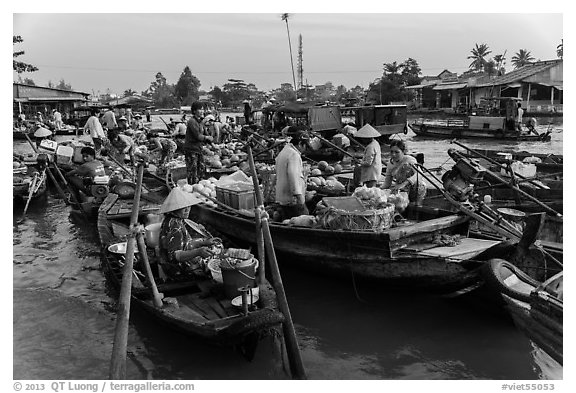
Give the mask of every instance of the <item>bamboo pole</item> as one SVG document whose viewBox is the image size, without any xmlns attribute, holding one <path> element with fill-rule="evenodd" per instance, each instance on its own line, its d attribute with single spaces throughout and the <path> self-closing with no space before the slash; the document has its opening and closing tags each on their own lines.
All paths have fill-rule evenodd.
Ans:
<svg viewBox="0 0 576 393">
<path fill-rule="evenodd" d="M 137 243 L 140 254 L 141 255 L 147 278 L 150 283 L 153 299 L 153 303 L 155 307 L 160 308 L 164 305 L 162 301 L 163 295 L 159 293 L 152 273 L 148 257 L 143 235 L 140 231 L 137 236 Z"/>
<path fill-rule="evenodd" d="M 35 173 L 34 178 L 32 182 L 29 186 L 29 193 L 25 207 L 23 213 L 23 217 L 24 217 L 27 211 L 28 207 L 33 195 L 37 182 L 38 178 L 38 174 L 36 173 Z"/>
<path fill-rule="evenodd" d="M 285 292 L 275 253 L 267 217 L 262 217 L 261 220 L 263 236 L 272 276 L 273 280 L 273 284 L 277 294 L 280 311 L 284 314 L 285 320 L 283 327 L 290 367 L 293 377 L 297 379 L 306 379 L 306 375 L 298 346 L 297 338 Z M 256 170 L 252 154 L 251 148 L 248 146 L 248 160 L 250 165 L 257 202 L 259 206 L 263 206 L 263 197 L 258 183 Z"/>
<path fill-rule="evenodd" d="M 137 187 L 135 191 L 130 222 L 130 229 L 132 233 L 127 242 L 126 257 L 126 261 L 123 270 L 123 275 L 119 300 L 113 348 L 110 368 L 109 379 L 125 379 L 126 369 L 126 357 L 129 322 L 131 292 L 133 263 L 136 240 L 133 232 L 135 229 L 138 218 L 141 189 L 144 166 L 141 164 L 138 168 Z"/>
</svg>

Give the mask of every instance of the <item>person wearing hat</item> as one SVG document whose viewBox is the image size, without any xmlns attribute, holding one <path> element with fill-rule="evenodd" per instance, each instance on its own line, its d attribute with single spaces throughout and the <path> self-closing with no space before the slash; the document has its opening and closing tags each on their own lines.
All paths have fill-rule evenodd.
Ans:
<svg viewBox="0 0 576 393">
<path fill-rule="evenodd" d="M 308 214 L 308 210 L 305 204 L 305 200 L 306 184 L 301 154 L 306 148 L 308 141 L 308 137 L 306 132 L 298 130 L 292 126 L 288 131 L 288 136 L 292 138 L 284 147 L 275 159 L 276 167 L 276 191 L 275 200 L 280 206 L 280 215 L 281 220 Z"/>
<path fill-rule="evenodd" d="M 128 123 L 128 119 L 124 116 L 120 116 L 122 117 L 119 117 L 117 122 L 118 124 L 118 128 L 123 132 L 124 132 L 129 129 Z"/>
<path fill-rule="evenodd" d="M 84 163 L 65 174 L 71 184 L 72 183 L 77 189 L 87 193 L 85 185 L 85 179 L 89 178 L 91 183 L 96 176 L 105 176 L 106 174 L 103 163 L 95 158 L 96 152 L 92 147 L 86 146 L 81 149 L 81 153 Z"/>
<path fill-rule="evenodd" d="M 207 143 L 211 143 L 213 140 L 213 136 L 207 135 L 202 124 L 202 119 L 201 115 L 202 105 L 200 102 L 196 101 L 192 103 L 191 108 L 193 115 L 187 123 L 185 141 L 183 147 L 187 170 L 187 179 L 189 184 L 195 184 L 205 176 L 205 167 L 204 158 L 202 152 L 202 147 Z"/>
<path fill-rule="evenodd" d="M 365 147 L 365 148 L 362 160 L 360 164 L 361 169 L 360 184 L 366 185 L 366 187 L 374 187 L 378 181 L 381 175 L 382 170 L 381 147 L 376 138 L 382 135 L 369 124 L 365 124 L 355 135 Z"/>
<path fill-rule="evenodd" d="M 137 113 L 137 114 L 134 115 L 134 118 L 131 124 L 131 128 L 134 130 L 140 130 L 144 128 L 144 126 L 141 115 Z"/>
<path fill-rule="evenodd" d="M 101 149 L 103 143 L 106 138 L 103 128 L 100 122 L 98 117 L 99 111 L 97 108 L 92 108 L 91 115 L 86 122 L 84 126 L 84 132 L 89 134 L 92 139 L 96 153 L 99 157 Z"/>
<path fill-rule="evenodd" d="M 407 153 L 407 146 L 405 141 L 399 139 L 395 139 L 390 142 L 390 154 L 391 158 L 387 164 L 383 188 L 388 189 L 408 192 L 409 202 L 413 202 L 421 206 L 426 194 L 426 184 L 423 178 L 412 168 L 417 163 L 417 159 Z"/>
<path fill-rule="evenodd" d="M 36 130 L 33 135 L 35 138 L 36 145 L 39 149 L 41 142 L 45 139 L 53 139 L 53 133 L 49 130 L 44 127 L 40 126 Z"/>
<path fill-rule="evenodd" d="M 210 246 L 214 245 L 217 240 L 213 238 L 205 239 L 194 227 L 199 226 L 202 232 L 207 232 L 200 224 L 187 222 L 191 207 L 201 201 L 191 194 L 176 187 L 170 193 L 160 208 L 159 212 L 164 214 L 159 236 L 160 240 L 160 252 L 162 260 L 166 262 L 163 266 L 167 274 L 172 277 L 188 273 L 203 274 L 203 267 L 198 259 L 211 256 Z"/>
</svg>

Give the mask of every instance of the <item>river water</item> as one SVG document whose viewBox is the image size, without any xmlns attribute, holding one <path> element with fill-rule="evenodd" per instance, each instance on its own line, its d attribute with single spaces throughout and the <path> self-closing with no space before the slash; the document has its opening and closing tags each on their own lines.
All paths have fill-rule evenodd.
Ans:
<svg viewBox="0 0 576 393">
<path fill-rule="evenodd" d="M 365 287 L 351 281 L 340 281 L 299 271 L 280 261 L 281 271 L 308 378 L 318 380 L 512 380 L 562 379 L 562 369 L 550 364 L 543 353 L 505 317 L 473 304 L 421 293 L 391 292 L 381 288 Z M 75 213 L 52 190 L 45 198 L 32 202 L 24 219 L 22 203 L 13 204 L 13 379 L 106 379 L 108 374 L 115 324 L 116 293 L 108 287 L 100 265 L 98 236 L 94 225 Z M 133 307 L 128 342 L 127 377 L 131 379 L 178 379 L 223 380 L 277 378 L 267 370 L 265 355 L 250 362 L 228 349 L 208 346 L 157 325 Z M 424 152 L 427 167 L 437 167 L 446 163 L 449 140 L 420 139 L 410 132 L 406 137 L 411 151 Z M 562 154 L 562 119 L 552 119 L 552 142 L 506 144 L 518 150 Z M 471 147 L 496 148 L 503 144 L 467 141 Z M 14 150 L 20 152 L 30 151 L 25 142 L 14 141 Z M 161 127 L 162 123 L 155 115 L 153 126 Z M 540 119 L 539 124 L 548 124 L 547 119 Z"/>
</svg>

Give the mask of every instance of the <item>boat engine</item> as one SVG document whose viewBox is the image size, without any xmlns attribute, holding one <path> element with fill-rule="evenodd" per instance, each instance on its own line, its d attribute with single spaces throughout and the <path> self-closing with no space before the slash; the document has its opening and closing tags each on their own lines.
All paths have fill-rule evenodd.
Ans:
<svg viewBox="0 0 576 393">
<path fill-rule="evenodd" d="M 89 192 L 91 196 L 95 198 L 96 202 L 102 202 L 110 192 L 109 185 L 109 176 L 97 176 L 93 178 L 95 179 L 90 179 L 89 183 L 86 188 Z"/>
<path fill-rule="evenodd" d="M 444 173 L 442 177 L 442 181 L 445 189 L 453 198 L 460 202 L 464 202 L 473 197 L 474 193 L 474 185 L 469 182 L 462 174 L 460 169 L 455 165 L 452 169 Z"/>
</svg>

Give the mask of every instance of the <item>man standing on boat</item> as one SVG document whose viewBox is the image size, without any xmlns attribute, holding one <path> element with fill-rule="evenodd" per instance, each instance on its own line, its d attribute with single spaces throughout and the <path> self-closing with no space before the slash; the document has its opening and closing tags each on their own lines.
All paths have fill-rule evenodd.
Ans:
<svg viewBox="0 0 576 393">
<path fill-rule="evenodd" d="M 102 124 L 105 126 L 110 130 L 118 127 L 114 112 L 113 113 L 112 109 L 108 108 L 104 114 L 102 116 Z"/>
<path fill-rule="evenodd" d="M 99 112 L 99 110 L 95 108 L 91 110 L 91 115 L 88 119 L 84 127 L 84 131 L 89 134 L 93 141 L 96 154 L 99 156 L 103 141 L 106 137 L 106 136 L 97 115 Z"/>
<path fill-rule="evenodd" d="M 518 102 L 517 107 L 516 126 L 518 131 L 521 132 L 522 132 L 522 121 L 523 113 L 522 104 Z"/>
<path fill-rule="evenodd" d="M 53 109 L 53 118 L 54 122 L 55 130 L 61 130 L 63 127 L 62 116 L 60 112 L 56 109 Z"/>
<path fill-rule="evenodd" d="M 299 131 L 295 127 L 291 126 L 287 132 L 291 139 L 284 147 L 278 155 L 276 159 L 276 202 L 280 204 L 281 212 L 281 220 L 308 214 L 308 210 L 305 204 L 305 199 L 306 185 L 301 154 L 306 148 L 308 140 L 307 134 L 303 131 Z"/>
<path fill-rule="evenodd" d="M 201 112 L 202 106 L 200 102 L 196 101 L 191 104 L 192 116 L 188 121 L 186 128 L 186 135 L 183 149 L 184 152 L 187 170 L 187 180 L 189 184 L 196 184 L 205 175 L 205 168 L 204 159 L 202 153 L 202 148 L 205 143 L 209 143 L 213 141 L 212 136 L 206 135 L 203 129 Z"/>
</svg>

